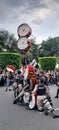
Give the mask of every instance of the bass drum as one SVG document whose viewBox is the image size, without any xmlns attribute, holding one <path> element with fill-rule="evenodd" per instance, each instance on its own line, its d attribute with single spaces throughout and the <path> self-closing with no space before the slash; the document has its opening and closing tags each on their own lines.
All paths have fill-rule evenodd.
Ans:
<svg viewBox="0 0 59 130">
<path fill-rule="evenodd" d="M 28 51 L 31 46 L 31 42 L 25 37 L 21 37 L 18 41 L 17 45 L 18 43 L 18 47 L 21 51 L 22 50 Z"/>
<path fill-rule="evenodd" d="M 34 109 L 35 105 L 35 98 L 34 94 L 31 95 L 32 97 L 30 101 L 29 106 L 30 109 Z"/>
<path fill-rule="evenodd" d="M 23 100 L 25 104 L 28 103 L 29 103 L 29 96 L 30 96 L 28 92 L 25 92 L 23 98 Z"/>
<path fill-rule="evenodd" d="M 23 24 L 22 24 L 18 27 L 17 32 L 19 37 L 23 37 L 23 36 L 27 37 L 27 38 L 31 35 L 32 31 L 29 25 L 25 23 Z"/>
</svg>

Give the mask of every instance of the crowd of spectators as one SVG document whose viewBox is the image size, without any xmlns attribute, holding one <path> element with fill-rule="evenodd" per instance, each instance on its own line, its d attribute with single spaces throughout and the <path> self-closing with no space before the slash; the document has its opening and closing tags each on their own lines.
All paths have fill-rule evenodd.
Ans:
<svg viewBox="0 0 59 130">
<path fill-rule="evenodd" d="M 0 86 L 4 86 L 9 85 L 12 83 L 16 76 L 16 78 L 19 78 L 21 72 L 18 70 L 16 70 L 16 71 L 12 73 L 13 72 L 9 72 L 6 70 L 0 69 Z M 54 70 L 50 71 L 49 69 L 49 71 L 45 72 L 47 71 L 44 71 L 44 75 L 47 77 L 48 81 L 48 85 L 50 85 L 55 84 L 56 76 L 56 70 L 52 71 Z M 36 70 L 36 73 L 38 73 L 39 72 L 40 74 L 40 70 Z M 35 75 L 37 76 L 38 74 Z"/>
</svg>

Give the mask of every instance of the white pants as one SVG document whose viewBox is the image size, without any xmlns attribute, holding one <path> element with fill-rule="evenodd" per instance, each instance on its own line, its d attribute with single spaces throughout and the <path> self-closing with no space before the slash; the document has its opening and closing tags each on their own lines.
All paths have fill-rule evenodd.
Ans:
<svg viewBox="0 0 59 130">
<path fill-rule="evenodd" d="M 41 96 L 37 96 L 37 104 L 38 110 L 41 110 L 42 108 L 42 104 L 44 100 L 46 97 L 45 95 Z"/>
</svg>

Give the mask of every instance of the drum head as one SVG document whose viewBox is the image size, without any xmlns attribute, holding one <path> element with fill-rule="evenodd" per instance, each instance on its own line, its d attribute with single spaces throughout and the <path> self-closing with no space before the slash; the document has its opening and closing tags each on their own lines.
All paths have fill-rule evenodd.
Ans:
<svg viewBox="0 0 59 130">
<path fill-rule="evenodd" d="M 35 99 L 34 95 L 32 95 L 32 99 L 29 104 L 29 108 L 32 109 L 35 107 Z"/>
<path fill-rule="evenodd" d="M 15 67 L 11 65 L 9 65 L 6 67 L 7 71 L 12 72 L 16 71 L 15 70 Z"/>
<path fill-rule="evenodd" d="M 22 24 L 18 27 L 17 32 L 19 37 L 20 37 L 24 36 L 28 38 L 31 34 L 32 32 L 31 28 L 30 27 L 28 24 L 24 23 L 25 24 Z"/>
<path fill-rule="evenodd" d="M 24 50 L 28 48 L 28 39 L 25 37 L 21 37 L 18 41 L 18 47 L 20 50 Z"/>
</svg>

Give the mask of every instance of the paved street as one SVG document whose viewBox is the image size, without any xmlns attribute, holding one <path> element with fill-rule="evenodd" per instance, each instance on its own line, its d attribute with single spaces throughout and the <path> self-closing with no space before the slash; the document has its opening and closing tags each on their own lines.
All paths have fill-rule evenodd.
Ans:
<svg viewBox="0 0 59 130">
<path fill-rule="evenodd" d="M 0 130 L 59 130 L 59 119 L 53 119 L 53 118 L 49 116 L 45 116 L 44 114 L 41 114 L 37 111 L 31 110 L 33 111 L 26 110 L 25 107 L 17 105 L 14 105 L 13 102 L 13 91 L 9 91 L 7 92 L 5 91 L 5 87 L 1 88 L 0 86 Z M 51 92 L 52 98 L 55 108 L 57 107 L 58 109 L 59 105 L 59 99 L 55 99 L 54 97 L 56 92 L 56 86 L 50 86 L 50 90 Z"/>
</svg>

